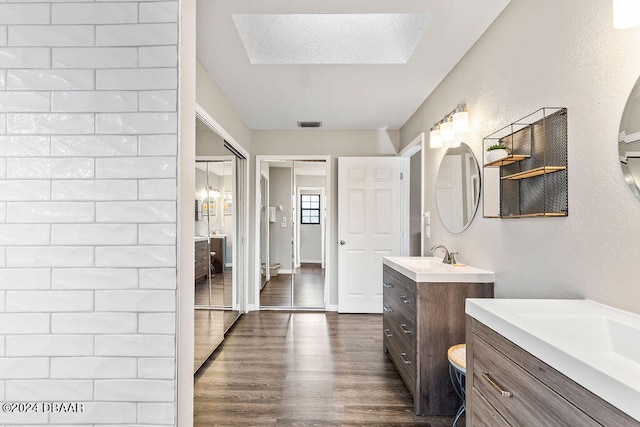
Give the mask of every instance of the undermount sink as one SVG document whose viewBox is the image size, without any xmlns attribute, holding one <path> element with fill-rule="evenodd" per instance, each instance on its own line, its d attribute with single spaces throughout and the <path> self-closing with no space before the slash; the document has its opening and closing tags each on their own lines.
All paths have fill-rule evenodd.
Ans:
<svg viewBox="0 0 640 427">
<path fill-rule="evenodd" d="M 640 409 L 637 404 L 640 394 L 640 315 L 624 311 L 589 300 L 521 299 L 467 299 L 466 312 L 549 365 L 597 395 L 640 421 Z"/>
<path fill-rule="evenodd" d="M 384 257 L 382 263 L 396 270 L 413 280 L 417 282 L 454 282 L 458 283 L 462 282 L 487 283 L 494 282 L 494 272 L 483 270 L 469 266 L 463 266 L 459 267 L 448 264 L 442 263 L 442 257 Z"/>
</svg>

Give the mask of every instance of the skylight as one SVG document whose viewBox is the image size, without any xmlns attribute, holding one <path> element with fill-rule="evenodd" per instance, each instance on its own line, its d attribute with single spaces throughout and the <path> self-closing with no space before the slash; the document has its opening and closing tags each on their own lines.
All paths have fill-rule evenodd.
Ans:
<svg viewBox="0 0 640 427">
<path fill-rule="evenodd" d="M 431 14 L 234 14 L 233 18 L 251 64 L 404 64 L 408 62 L 422 37 L 431 19 Z"/>
</svg>

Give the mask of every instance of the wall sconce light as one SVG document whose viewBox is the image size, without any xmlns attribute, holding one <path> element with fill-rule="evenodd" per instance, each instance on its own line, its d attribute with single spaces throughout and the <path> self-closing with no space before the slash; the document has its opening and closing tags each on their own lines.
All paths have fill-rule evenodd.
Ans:
<svg viewBox="0 0 640 427">
<path fill-rule="evenodd" d="M 439 148 L 443 146 L 443 142 L 441 137 L 440 136 L 440 132 L 439 127 L 435 126 L 430 129 L 430 148 Z"/>
<path fill-rule="evenodd" d="M 465 104 L 459 104 L 455 109 L 446 115 L 438 122 L 434 124 L 430 131 L 430 148 L 440 148 L 446 143 L 450 143 L 451 147 L 456 147 L 460 145 L 459 140 L 456 144 L 455 135 L 468 132 L 469 124 L 468 112 Z"/>
<path fill-rule="evenodd" d="M 640 25 L 640 2 L 637 0 L 613 0 L 613 23 L 615 29 L 626 29 Z"/>
<path fill-rule="evenodd" d="M 218 189 L 214 187 L 210 186 L 208 188 L 209 196 L 211 197 L 218 198 L 220 195 L 220 193 Z"/>
</svg>

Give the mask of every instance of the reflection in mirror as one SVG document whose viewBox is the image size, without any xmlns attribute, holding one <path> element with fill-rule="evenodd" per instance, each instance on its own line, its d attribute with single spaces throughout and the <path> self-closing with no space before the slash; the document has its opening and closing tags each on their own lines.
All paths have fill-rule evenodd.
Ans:
<svg viewBox="0 0 640 427">
<path fill-rule="evenodd" d="M 620 164 L 628 185 L 635 196 L 640 200 L 640 77 L 631 92 L 627 101 L 622 117 L 620 125 L 618 143 Z"/>
<path fill-rule="evenodd" d="M 477 161 L 472 151 L 468 145 L 461 143 L 460 147 L 453 147 L 448 149 L 441 162 L 436 181 L 436 197 L 438 212 L 444 226 L 452 233 L 460 233 L 466 229 L 473 219 L 478 207 L 480 192 L 480 173 Z"/>
</svg>

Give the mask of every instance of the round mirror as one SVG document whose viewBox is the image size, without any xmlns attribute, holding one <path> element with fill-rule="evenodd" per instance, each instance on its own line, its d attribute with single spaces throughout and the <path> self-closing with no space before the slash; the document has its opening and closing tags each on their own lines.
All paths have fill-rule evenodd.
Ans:
<svg viewBox="0 0 640 427">
<path fill-rule="evenodd" d="M 621 120 L 618 139 L 619 155 L 620 164 L 626 180 L 633 194 L 640 200 L 640 77 L 632 90 L 627 101 Z"/>
<path fill-rule="evenodd" d="M 460 147 L 452 147 L 447 150 L 440 165 L 436 181 L 436 197 L 438 212 L 442 222 L 447 229 L 453 233 L 460 233 L 467 228 L 473 219 L 478 207 L 480 194 L 480 171 L 476 158 L 468 145 L 461 143 Z"/>
</svg>

